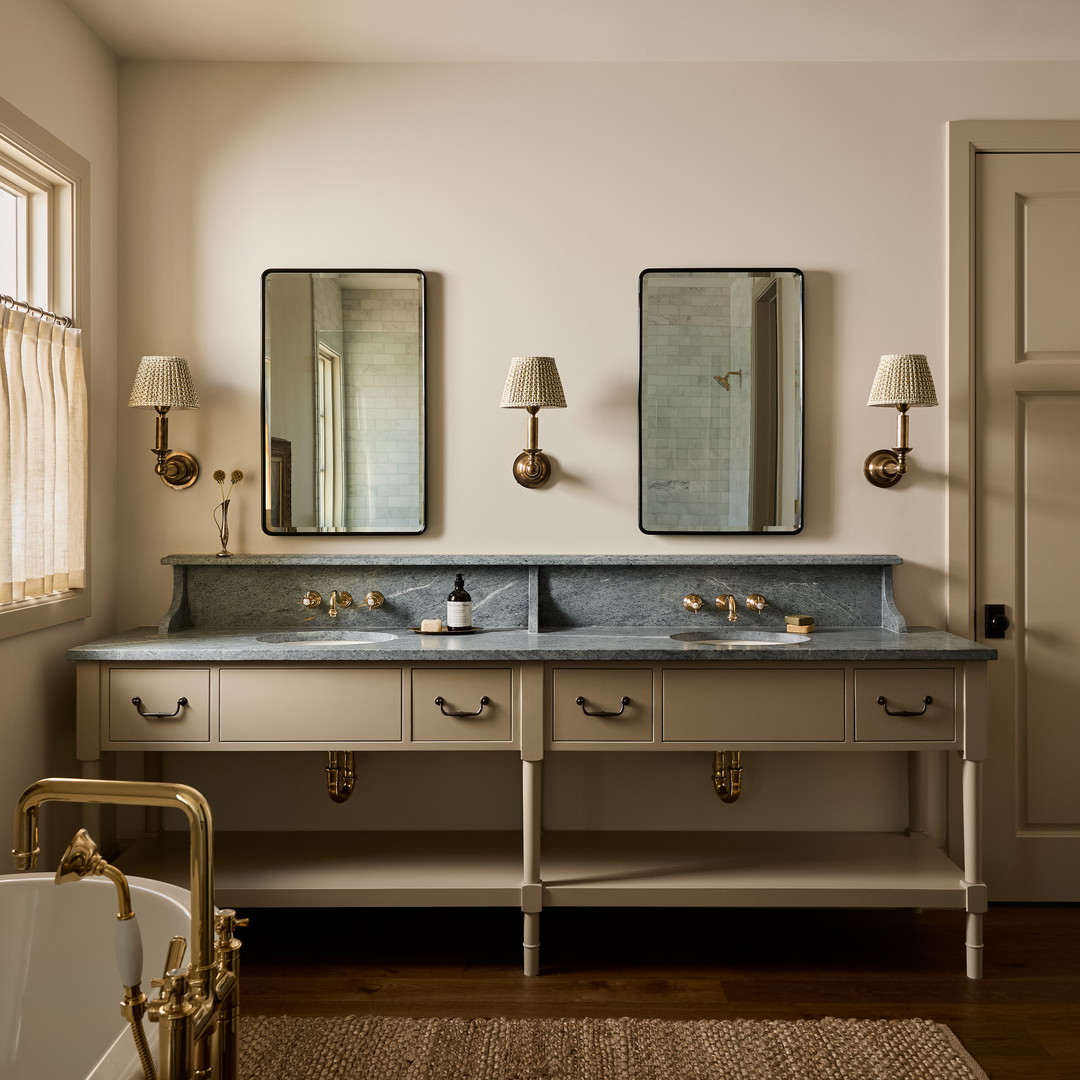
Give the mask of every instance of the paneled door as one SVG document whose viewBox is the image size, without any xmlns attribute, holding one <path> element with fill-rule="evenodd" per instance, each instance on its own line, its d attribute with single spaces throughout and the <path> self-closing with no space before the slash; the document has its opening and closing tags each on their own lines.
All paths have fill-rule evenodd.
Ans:
<svg viewBox="0 0 1080 1080">
<path fill-rule="evenodd" d="M 985 876 L 992 901 L 1080 901 L 1080 479 L 1076 465 L 1080 452 L 1080 153 L 979 153 L 975 159 L 974 276 L 974 598 L 980 639 L 985 604 L 1004 604 L 1010 624 L 1003 638 L 986 641 L 999 649 L 999 660 L 989 665 L 991 750 L 985 772 Z"/>
</svg>

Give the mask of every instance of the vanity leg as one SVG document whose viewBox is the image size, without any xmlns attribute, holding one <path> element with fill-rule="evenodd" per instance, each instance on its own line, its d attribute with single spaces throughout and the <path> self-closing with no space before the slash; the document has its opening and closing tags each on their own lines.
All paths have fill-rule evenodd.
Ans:
<svg viewBox="0 0 1080 1080">
<path fill-rule="evenodd" d="M 963 823 L 964 851 L 964 883 L 966 891 L 966 969 L 968 977 L 974 979 L 981 978 L 983 973 L 983 916 L 987 908 L 986 886 L 982 881 L 981 818 L 981 762 L 965 759 L 962 763 Z"/>
<path fill-rule="evenodd" d="M 523 823 L 523 869 L 521 899 L 523 918 L 523 970 L 526 977 L 539 975 L 539 926 L 542 903 L 542 889 L 540 876 L 541 760 L 522 759 Z"/>
<path fill-rule="evenodd" d="M 539 976 L 539 932 L 540 912 L 524 912 L 523 917 L 523 975 L 528 976 Z"/>
</svg>

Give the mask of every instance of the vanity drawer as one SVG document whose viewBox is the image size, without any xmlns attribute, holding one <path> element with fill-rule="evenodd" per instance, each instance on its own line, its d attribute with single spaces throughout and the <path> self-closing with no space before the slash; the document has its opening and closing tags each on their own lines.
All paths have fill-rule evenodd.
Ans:
<svg viewBox="0 0 1080 1080">
<path fill-rule="evenodd" d="M 855 736 L 857 741 L 930 741 L 953 742 L 956 737 L 954 674 L 951 669 L 862 669 L 855 672 Z M 917 714 L 908 716 L 888 715 L 894 713 L 907 712 Z M 926 705 L 924 698 L 932 697 L 932 702 Z"/>
<path fill-rule="evenodd" d="M 663 673 L 663 738 L 665 742 L 843 742 L 845 738 L 845 675 L 844 670 L 815 668 L 788 670 L 736 670 L 724 669 L 682 670 L 666 669 Z"/>
<path fill-rule="evenodd" d="M 513 736 L 512 717 L 512 678 L 510 669 L 470 669 L 450 670 L 435 668 L 412 670 L 411 732 L 413 741 L 481 741 L 510 742 Z"/>
<path fill-rule="evenodd" d="M 109 672 L 108 738 L 110 742 L 152 742 L 157 741 L 210 742 L 210 673 L 208 669 L 194 668 L 163 669 L 159 668 L 111 668 Z M 138 707 L 131 699 L 140 698 Z M 165 714 L 140 716 L 140 708 L 144 714 Z"/>
<path fill-rule="evenodd" d="M 301 668 L 284 670 L 229 668 L 220 671 L 220 706 L 219 737 L 222 742 L 330 742 L 342 744 L 360 741 L 400 741 L 402 729 L 402 677 L 399 669 Z"/>
<path fill-rule="evenodd" d="M 613 669 L 590 669 L 555 669 L 552 673 L 552 742 L 569 742 L 651 741 L 653 737 L 653 675 L 651 670 Z M 592 714 L 608 713 L 617 715 L 601 716 Z M 629 699 L 624 706 L 623 698 Z"/>
</svg>

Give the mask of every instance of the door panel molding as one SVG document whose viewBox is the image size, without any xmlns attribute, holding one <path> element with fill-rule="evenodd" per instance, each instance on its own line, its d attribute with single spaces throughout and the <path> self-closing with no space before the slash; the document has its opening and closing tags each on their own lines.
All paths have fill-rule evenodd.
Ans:
<svg viewBox="0 0 1080 1080">
<path fill-rule="evenodd" d="M 947 510 L 948 539 L 947 627 L 951 632 L 970 637 L 977 632 L 974 589 L 974 441 L 975 191 L 975 161 L 978 153 L 1041 152 L 1080 152 L 1080 121 L 961 120 L 948 122 L 948 348 L 949 396 L 947 404 L 949 447 Z"/>
</svg>

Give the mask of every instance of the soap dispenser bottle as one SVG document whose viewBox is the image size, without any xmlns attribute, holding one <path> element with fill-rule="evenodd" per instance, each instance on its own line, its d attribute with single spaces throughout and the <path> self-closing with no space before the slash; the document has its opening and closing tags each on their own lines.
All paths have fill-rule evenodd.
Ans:
<svg viewBox="0 0 1080 1080">
<path fill-rule="evenodd" d="M 472 629 L 472 603 L 470 594 L 465 590 L 463 574 L 456 574 L 453 589 L 449 594 L 447 600 L 447 614 L 446 623 L 449 631 Z"/>
</svg>

